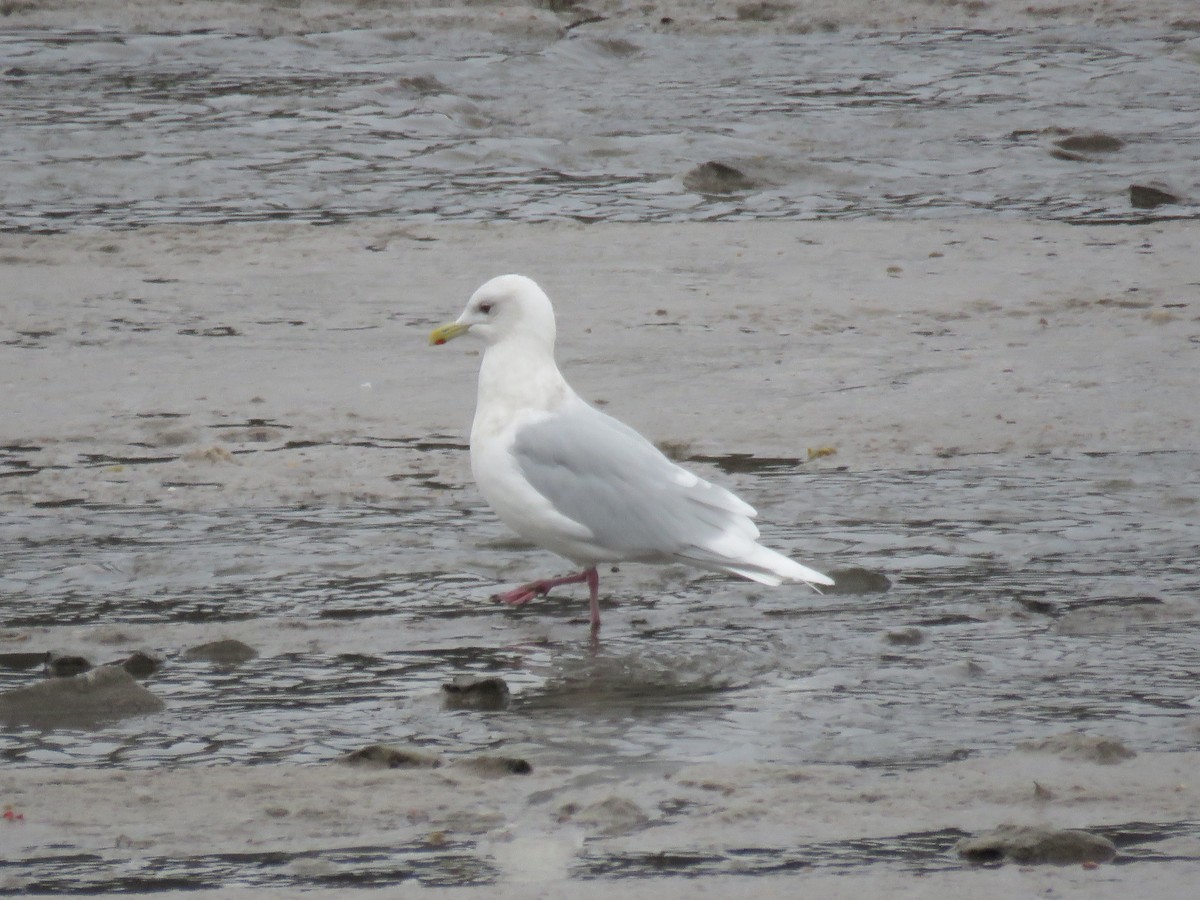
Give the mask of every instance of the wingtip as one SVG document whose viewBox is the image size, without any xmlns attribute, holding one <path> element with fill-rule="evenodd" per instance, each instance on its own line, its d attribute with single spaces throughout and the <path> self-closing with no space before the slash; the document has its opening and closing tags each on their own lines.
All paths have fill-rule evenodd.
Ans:
<svg viewBox="0 0 1200 900">
<path fill-rule="evenodd" d="M 819 591 L 819 586 L 830 587 L 835 585 L 835 580 L 820 572 L 789 559 L 799 570 L 790 573 L 789 580 L 808 584 Z"/>
</svg>

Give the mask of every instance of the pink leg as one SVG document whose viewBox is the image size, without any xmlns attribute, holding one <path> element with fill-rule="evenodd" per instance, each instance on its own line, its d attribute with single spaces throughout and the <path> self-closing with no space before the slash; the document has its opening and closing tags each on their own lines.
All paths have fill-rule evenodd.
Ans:
<svg viewBox="0 0 1200 900">
<path fill-rule="evenodd" d="M 591 627 L 593 634 L 599 630 L 601 624 L 598 600 L 598 595 L 599 581 L 597 569 L 593 566 L 583 573 L 585 575 L 590 594 L 590 605 Z"/>
<path fill-rule="evenodd" d="M 570 584 L 587 583 L 590 594 L 591 625 L 594 631 L 600 627 L 600 620 L 598 600 L 598 589 L 599 581 L 597 569 L 593 566 L 585 571 L 559 578 L 538 580 L 499 594 L 494 595 L 493 599 L 514 606 L 520 606 L 539 596 L 546 596 L 552 588 Z"/>
</svg>

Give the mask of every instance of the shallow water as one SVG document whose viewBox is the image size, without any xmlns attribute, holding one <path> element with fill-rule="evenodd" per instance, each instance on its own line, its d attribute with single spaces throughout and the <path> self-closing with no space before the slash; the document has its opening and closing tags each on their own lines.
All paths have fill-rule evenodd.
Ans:
<svg viewBox="0 0 1200 900">
<path fill-rule="evenodd" d="M 499 579 L 534 575 L 553 558 L 515 545 L 468 491 L 447 508 L 406 511 L 366 507 L 184 511 L 155 507 L 73 507 L 6 516 L 0 526 L 4 629 L 79 624 L 93 625 L 114 659 L 139 648 L 163 655 L 167 663 L 146 683 L 168 703 L 165 712 L 105 726 L 87 735 L 9 726 L 0 735 L 6 765 L 118 766 L 325 761 L 372 740 L 420 744 L 451 754 L 502 749 L 540 765 L 569 763 L 614 780 L 627 770 L 699 761 L 830 762 L 907 767 L 995 751 L 1069 729 L 1097 730 L 1142 751 L 1190 748 L 1200 660 L 1193 573 L 1199 550 L 1197 454 L 1159 453 L 1075 458 L 1032 457 L 1018 462 L 935 472 L 815 473 L 777 463 L 737 480 L 775 525 L 768 540 L 824 567 L 863 566 L 895 581 L 888 593 L 818 596 L 796 586 L 772 590 L 687 570 L 638 567 L 602 578 L 605 626 L 595 647 L 588 639 L 585 598 L 570 590 L 512 612 L 488 601 Z M 233 637 L 281 633 L 264 655 L 233 670 L 181 659 L 182 646 L 125 638 L 121 626 L 208 622 Z M 442 711 L 439 685 L 462 673 L 500 673 L 515 694 L 510 712 Z M 32 681 L 38 672 L 2 671 L 0 689 Z M 887 634 L 909 626 L 919 629 L 919 644 L 892 643 Z"/>
<path fill-rule="evenodd" d="M 159 507 L 62 507 L 6 516 L 0 523 L 4 630 L 86 624 L 114 659 L 145 648 L 166 658 L 145 684 L 167 702 L 165 711 L 85 731 L 5 727 L 0 732 L 3 765 L 133 769 L 283 762 L 323 764 L 376 740 L 422 746 L 451 758 L 474 752 L 499 753 L 569 772 L 577 787 L 613 784 L 699 762 L 851 763 L 896 771 L 1010 749 L 1017 743 L 1077 729 L 1116 738 L 1138 751 L 1193 748 L 1200 652 L 1194 569 L 1200 554 L 1200 453 L 1029 458 L 942 471 L 808 472 L 797 462 L 729 457 L 726 477 L 764 510 L 770 542 L 823 566 L 860 565 L 894 580 L 887 593 L 817 596 L 797 587 L 774 590 L 683 570 L 631 566 L 603 579 L 605 625 L 597 645 L 588 640 L 585 598 L 569 591 L 512 612 L 489 603 L 495 580 L 540 574 L 550 557 L 516 545 L 465 489 L 447 507 L 409 510 L 355 507 L 189 511 Z M 448 842 L 171 856 L 123 852 L 54 854 L 12 863 L 24 889 L 53 893 L 228 887 L 363 888 L 412 880 L 428 886 L 496 883 L 507 877 L 484 842 Z M 886 867 L 920 873 L 961 866 L 951 851 L 962 833 L 952 830 L 797 845 L 646 853 L 584 845 L 568 870 L 576 878 L 777 874 L 798 869 Z M 235 669 L 187 661 L 166 634 L 183 623 L 205 623 L 259 645 L 264 655 Z M 496 713 L 442 710 L 439 686 L 462 673 L 500 674 L 513 689 L 512 707 Z M 1194 834 L 1194 822 L 1157 822 L 1095 828 L 1119 844 L 1122 863 L 1162 862 L 1155 843 Z M 0 690 L 36 681 L 35 671 L 0 671 Z M 918 628 L 920 643 L 892 643 L 888 634 Z M 130 640 L 122 631 L 136 626 L 165 637 Z"/>
<path fill-rule="evenodd" d="M 593 36 L 584 27 L 550 44 L 453 31 L 416 35 L 370 30 L 270 38 L 237 34 L 0 33 L 5 103 L 0 104 L 0 176 L 6 191 L 0 230 L 49 231 L 94 226 L 293 220 L 326 223 L 369 217 L 419 221 L 482 220 L 680 221 L 861 216 L 913 217 L 986 213 L 1093 223 L 1197 216 L 1197 205 L 1131 209 L 1128 185 L 1158 180 L 1194 196 L 1200 151 L 1199 36 L 1189 31 L 1062 29 L 997 32 L 711 37 L 645 33 Z M 755 183 L 752 187 L 707 196 L 685 186 L 683 174 L 710 159 L 734 164 Z M 1126 146 L 1073 161 L 1056 157 L 1053 139 L 1095 130 L 1119 137 Z"/>
<path fill-rule="evenodd" d="M 263 887 L 296 889 L 385 887 L 411 880 L 427 887 L 494 884 L 503 875 L 495 862 L 479 856 L 473 842 L 422 843 L 315 850 L 202 854 L 183 859 L 140 855 L 117 864 L 97 853 L 44 857 L 22 865 L 27 871 L 26 891 L 47 894 L 131 893 L 209 888 L 215 885 L 240 888 Z M 747 848 L 725 853 L 592 853 L 579 858 L 571 873 L 579 879 L 612 879 L 678 875 L 693 877 L 717 875 L 765 875 L 816 869 L 844 870 L 869 865 L 888 865 L 915 873 L 927 873 L 959 866 L 949 851 L 966 834 L 954 828 L 882 838 L 823 842 L 790 848 Z M 1121 852 L 1118 864 L 1170 861 L 1176 857 L 1155 852 L 1155 843 L 1191 833 L 1193 825 L 1134 824 L 1093 830 L 1112 840 Z"/>
</svg>

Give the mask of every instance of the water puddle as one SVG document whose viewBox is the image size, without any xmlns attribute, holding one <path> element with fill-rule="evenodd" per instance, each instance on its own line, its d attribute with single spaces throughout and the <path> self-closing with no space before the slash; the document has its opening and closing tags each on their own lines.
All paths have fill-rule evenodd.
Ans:
<svg viewBox="0 0 1200 900">
<path fill-rule="evenodd" d="M 23 892 L 48 895 L 133 894 L 206 889 L 289 888 L 299 890 L 372 888 L 412 882 L 428 888 L 488 884 L 496 881 L 497 869 L 475 852 L 474 842 L 447 842 L 436 845 L 384 846 L 341 848 L 336 850 L 221 853 L 179 857 L 136 856 L 111 859 L 99 854 L 73 854 L 20 861 Z M 0 861 L 0 876 L 6 864 Z"/>
</svg>

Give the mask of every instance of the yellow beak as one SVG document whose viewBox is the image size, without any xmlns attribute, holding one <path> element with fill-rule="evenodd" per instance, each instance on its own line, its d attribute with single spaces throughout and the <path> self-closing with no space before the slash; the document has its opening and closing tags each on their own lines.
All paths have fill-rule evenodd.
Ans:
<svg viewBox="0 0 1200 900">
<path fill-rule="evenodd" d="M 470 326 L 457 322 L 451 322 L 438 327 L 431 332 L 428 342 L 432 345 L 441 345 L 464 334 L 469 330 Z"/>
</svg>

